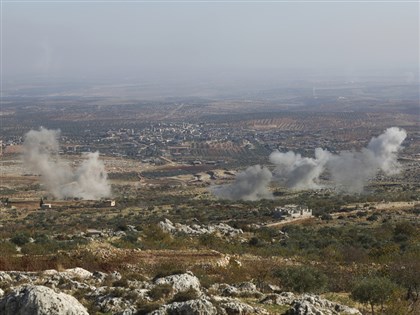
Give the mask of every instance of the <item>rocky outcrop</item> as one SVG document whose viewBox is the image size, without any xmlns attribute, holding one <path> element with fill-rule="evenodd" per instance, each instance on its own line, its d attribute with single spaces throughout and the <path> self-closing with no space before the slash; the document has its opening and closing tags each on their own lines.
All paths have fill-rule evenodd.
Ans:
<svg viewBox="0 0 420 315">
<path fill-rule="evenodd" d="M 218 295 L 229 297 L 260 297 L 264 295 L 261 292 L 257 290 L 256 285 L 251 282 L 246 282 L 235 285 L 231 285 L 223 283 L 221 284 L 214 284 L 209 288 L 210 292 L 213 292 Z"/>
<path fill-rule="evenodd" d="M 90 272 L 82 268 L 76 267 L 77 268 L 67 269 L 61 273 L 62 275 L 67 276 L 70 278 L 86 279 L 92 277 L 93 274 Z"/>
<path fill-rule="evenodd" d="M 291 309 L 286 312 L 287 315 L 317 315 L 321 314 L 326 315 L 339 315 L 340 313 L 344 313 L 354 315 L 363 315 L 357 309 L 342 305 L 319 297 L 319 296 L 305 294 L 300 297 L 292 301 L 291 305 Z"/>
<path fill-rule="evenodd" d="M 164 231 L 173 234 L 178 234 L 180 233 L 190 235 L 216 234 L 220 234 L 222 236 L 232 237 L 237 236 L 244 233 L 241 229 L 236 229 L 224 223 L 220 223 L 215 225 L 211 225 L 203 226 L 196 224 L 190 226 L 179 223 L 172 223 L 170 220 L 166 219 L 158 223 L 158 226 Z"/>
<path fill-rule="evenodd" d="M 151 315 L 176 314 L 189 315 L 199 315 L 203 314 L 210 315 L 214 315 L 218 314 L 216 307 L 209 301 L 205 299 L 197 299 L 184 302 L 176 302 L 166 305 L 162 306 L 162 307 L 155 311 L 151 312 Z"/>
<path fill-rule="evenodd" d="M 0 301 L 0 314 L 7 315 L 76 315 L 88 315 L 88 313 L 84 306 L 79 303 L 74 297 L 63 293 L 57 293 L 48 287 L 42 286 L 22 286 L 14 289 Z"/>
<path fill-rule="evenodd" d="M 172 275 L 169 276 L 156 279 L 154 282 L 156 285 L 167 284 L 171 285 L 173 287 L 174 293 L 186 291 L 190 289 L 194 289 L 195 291 L 200 292 L 201 291 L 201 287 L 199 279 L 192 274 L 191 272 L 186 272 L 188 273 Z"/>
<path fill-rule="evenodd" d="M 232 315 L 240 315 L 257 314 L 266 315 L 270 314 L 264 309 L 259 307 L 254 307 L 250 305 L 235 299 L 229 298 L 222 298 L 214 297 L 214 298 L 218 303 L 219 307 L 223 310 L 225 314 Z"/>
<path fill-rule="evenodd" d="M 12 278 L 8 273 L 1 271 L 0 272 L 0 282 L 12 282 Z"/>
<path fill-rule="evenodd" d="M 283 292 L 279 294 L 272 294 L 268 295 L 261 300 L 260 303 L 265 304 L 284 305 L 290 305 L 296 298 L 295 294 L 291 292 Z"/>
<path fill-rule="evenodd" d="M 86 310 L 72 295 L 82 296 L 84 300 L 101 312 L 114 315 L 135 315 L 140 311 L 147 310 L 155 315 L 171 314 L 220 314 L 224 315 L 259 314 L 269 314 L 264 307 L 268 305 L 284 305 L 288 307 L 287 315 L 333 315 L 344 314 L 362 315 L 358 310 L 309 294 L 299 295 L 289 292 L 282 292 L 278 287 L 266 284 L 263 291 L 271 294 L 263 294 L 252 281 L 235 284 L 216 283 L 207 289 L 202 287 L 198 278 L 189 272 L 161 277 L 149 281 L 145 276 L 139 280 L 123 277 L 117 272 L 108 273 L 98 272 L 90 272 L 80 268 L 74 268 L 63 271 L 47 270 L 41 273 L 16 271 L 0 272 L 0 282 L 7 287 L 6 293 L 0 289 L 0 314 L 9 315 L 56 315 L 83 315 L 88 314 Z M 170 290 L 170 294 L 157 294 L 162 290 Z M 245 298 L 249 299 L 250 304 L 244 303 Z"/>
</svg>

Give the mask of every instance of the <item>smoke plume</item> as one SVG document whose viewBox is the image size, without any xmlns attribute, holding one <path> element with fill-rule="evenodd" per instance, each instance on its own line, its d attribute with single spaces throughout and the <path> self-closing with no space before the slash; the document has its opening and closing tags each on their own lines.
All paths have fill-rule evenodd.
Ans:
<svg viewBox="0 0 420 315">
<path fill-rule="evenodd" d="M 318 178 L 324 170 L 327 162 L 331 155 L 328 151 L 318 148 L 315 151 L 315 158 L 302 157 L 300 154 L 297 154 L 291 151 L 284 153 L 277 151 L 272 152 L 269 157 L 270 162 L 276 165 L 276 168 L 274 172 L 275 179 L 290 188 L 298 190 L 303 189 L 316 189 L 321 187 L 318 182 Z"/>
<path fill-rule="evenodd" d="M 66 162 L 60 159 L 58 154 L 59 146 L 58 140 L 60 132 L 55 130 L 49 130 L 41 127 L 39 131 L 31 130 L 25 135 L 23 144 L 24 152 L 24 162 L 31 171 L 41 174 L 41 181 L 53 196 L 60 199 L 65 198 L 72 198 L 76 197 L 81 199 L 96 200 L 101 198 L 110 196 L 111 189 L 107 179 L 107 174 L 105 170 L 104 165 L 98 158 L 99 152 L 85 154 L 85 160 L 75 170 Z"/>
<path fill-rule="evenodd" d="M 272 177 L 270 170 L 259 165 L 255 165 L 247 168 L 246 170 L 238 174 L 232 184 L 213 187 L 212 192 L 218 197 L 222 199 L 237 200 L 249 200 L 270 199 L 273 197 L 271 192 L 268 190 L 268 186 L 271 181 Z"/>
<path fill-rule="evenodd" d="M 320 182 L 320 176 L 325 173 L 329 174 L 330 179 L 336 190 L 348 193 L 361 193 L 368 181 L 373 178 L 381 171 L 388 175 L 393 175 L 398 173 L 401 167 L 397 160 L 397 153 L 402 149 L 401 145 L 407 135 L 405 130 L 395 127 L 387 129 L 384 133 L 377 137 L 373 137 L 366 148 L 359 151 L 345 151 L 335 154 L 320 148 L 315 149 L 315 158 L 304 157 L 292 151 L 282 153 L 276 150 L 270 154 L 269 159 L 275 166 L 273 174 L 266 168 L 256 165 L 249 168 L 237 175 L 235 182 L 230 185 L 225 185 L 212 188 L 212 192 L 221 199 L 241 200 L 256 200 L 264 198 L 272 198 L 272 193 L 267 189 L 272 179 L 293 190 L 316 189 L 324 187 Z"/>
<path fill-rule="evenodd" d="M 340 191 L 351 193 L 361 193 L 368 180 L 373 178 L 377 175 L 379 171 L 383 171 L 386 175 L 392 175 L 397 174 L 400 170 L 400 166 L 397 160 L 397 153 L 401 149 L 401 145 L 406 137 L 406 132 L 402 129 L 393 127 L 387 129 L 384 133 L 377 137 L 372 138 L 367 147 L 359 151 L 344 151 L 338 154 L 333 154 L 325 150 L 318 148 L 315 151 L 315 158 L 302 158 L 300 154 L 295 154 L 292 150 L 286 153 L 274 152 L 270 155 L 270 160 L 276 167 L 274 173 L 277 180 L 291 189 L 313 189 L 320 188 L 319 177 L 324 171 L 328 171 L 336 189 Z"/>
</svg>

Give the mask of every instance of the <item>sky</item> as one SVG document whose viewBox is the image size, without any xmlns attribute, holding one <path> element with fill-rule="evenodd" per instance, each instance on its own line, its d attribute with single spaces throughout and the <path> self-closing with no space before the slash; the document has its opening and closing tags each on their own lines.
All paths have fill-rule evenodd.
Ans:
<svg viewBox="0 0 420 315">
<path fill-rule="evenodd" d="M 418 72 L 419 60 L 419 2 L 413 2 L 313 2 L 205 2 L 192 3 L 176 1 L 150 2 L 122 2 L 30 1 L 2 1 L 2 39 L 3 79 L 44 76 L 79 79 L 88 78 L 108 78 L 141 77 L 145 78 L 162 77 L 202 79 L 212 75 L 226 72 L 234 73 L 238 76 L 263 76 L 267 73 L 298 71 L 328 71 L 339 74 L 368 71 Z"/>
</svg>

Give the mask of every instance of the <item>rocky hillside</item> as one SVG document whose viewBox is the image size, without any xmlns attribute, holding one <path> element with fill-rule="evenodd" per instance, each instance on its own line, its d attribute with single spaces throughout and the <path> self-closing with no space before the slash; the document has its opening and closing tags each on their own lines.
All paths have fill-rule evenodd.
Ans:
<svg viewBox="0 0 420 315">
<path fill-rule="evenodd" d="M 118 272 L 109 273 L 97 272 L 90 272 L 81 268 L 74 268 L 62 271 L 52 270 L 46 270 L 42 272 L 0 272 L 0 314 L 11 315 L 65 315 L 110 314 L 130 315 L 139 314 L 152 314 L 157 315 L 172 314 L 264 314 L 309 315 L 313 314 L 338 315 L 362 315 L 358 310 L 325 299 L 315 295 L 296 295 L 290 292 L 282 292 L 275 285 L 267 285 L 263 293 L 251 282 L 240 283 L 233 285 L 218 283 L 214 284 L 207 288 L 203 287 L 198 278 L 190 272 L 162 276 L 151 279 L 141 276 L 123 278 Z"/>
</svg>

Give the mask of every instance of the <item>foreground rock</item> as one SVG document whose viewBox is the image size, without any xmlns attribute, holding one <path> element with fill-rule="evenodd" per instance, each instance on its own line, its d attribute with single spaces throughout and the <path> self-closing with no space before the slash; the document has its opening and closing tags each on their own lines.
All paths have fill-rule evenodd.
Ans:
<svg viewBox="0 0 420 315">
<path fill-rule="evenodd" d="M 158 285 L 167 284 L 171 285 L 175 293 L 186 291 L 190 289 L 192 289 L 198 292 L 202 291 L 200 289 L 201 285 L 199 279 L 192 274 L 191 272 L 186 272 L 188 273 L 172 275 L 165 277 L 159 278 L 155 280 L 155 284 Z"/>
<path fill-rule="evenodd" d="M 323 299 L 318 296 L 304 294 L 300 298 L 293 300 L 291 304 L 291 308 L 286 313 L 286 315 L 320 315 L 318 314 L 327 315 L 338 315 L 342 313 L 354 315 L 362 315 L 361 312 L 354 308 L 353 308 L 329 301 L 330 300 Z"/>
<path fill-rule="evenodd" d="M 249 282 L 245 282 L 235 285 L 231 285 L 223 283 L 219 284 L 215 284 L 210 287 L 210 292 L 214 292 L 218 295 L 232 297 L 260 297 L 264 295 L 259 291 L 258 291 L 254 283 Z"/>
<path fill-rule="evenodd" d="M 18 287 L 14 289 L 0 301 L 0 314 L 7 315 L 77 315 L 88 315 L 87 310 L 72 296 L 62 293 L 57 293 L 48 287 L 42 286 L 28 286 Z"/>
<path fill-rule="evenodd" d="M 202 315 L 200 314 L 214 315 L 218 314 L 216 307 L 209 301 L 205 299 L 195 299 L 197 300 L 192 300 L 184 302 L 175 302 L 171 304 L 165 305 L 157 310 L 150 313 L 152 315 L 177 314 L 188 315 Z"/>
<path fill-rule="evenodd" d="M 253 282 L 244 282 L 235 284 L 219 283 L 214 284 L 207 289 L 201 286 L 199 279 L 193 273 L 188 272 L 161 277 L 151 280 L 145 277 L 134 279 L 130 277 L 123 277 L 116 271 L 110 273 L 92 272 L 79 268 L 75 268 L 62 271 L 52 270 L 46 270 L 42 273 L 13 271 L 0 272 L 0 283 L 10 292 L 5 292 L 0 289 L 0 315 L 85 315 L 89 313 L 72 295 L 77 296 L 88 305 L 103 313 L 115 315 L 136 315 L 140 312 L 147 311 L 154 315 L 173 314 L 185 315 L 216 314 L 226 315 L 269 314 L 265 308 L 269 305 L 282 305 L 281 309 L 289 309 L 286 315 L 336 315 L 340 314 L 355 315 L 362 315 L 358 310 L 321 298 L 315 295 L 299 295 L 289 292 L 281 292 L 281 288 L 267 284 L 270 294 L 266 294 L 260 291 Z M 62 293 L 57 293 L 59 289 Z"/>
<path fill-rule="evenodd" d="M 296 297 L 294 293 L 290 292 L 283 292 L 279 294 L 272 294 L 268 295 L 261 300 L 260 303 L 264 304 L 285 305 L 289 305 L 293 303 L 296 299 Z"/>
<path fill-rule="evenodd" d="M 254 307 L 245 303 L 236 300 L 232 300 L 232 301 L 225 302 L 220 305 L 225 311 L 228 315 L 240 314 L 241 315 L 251 314 L 255 314 L 268 315 L 269 314 L 265 309 L 257 307 Z"/>
</svg>

